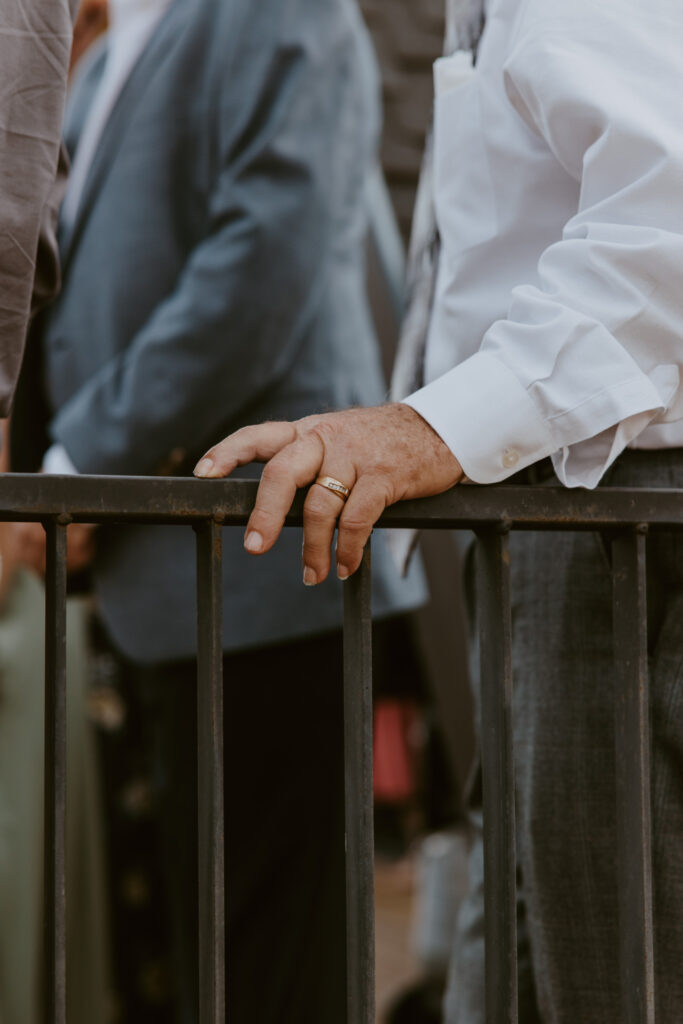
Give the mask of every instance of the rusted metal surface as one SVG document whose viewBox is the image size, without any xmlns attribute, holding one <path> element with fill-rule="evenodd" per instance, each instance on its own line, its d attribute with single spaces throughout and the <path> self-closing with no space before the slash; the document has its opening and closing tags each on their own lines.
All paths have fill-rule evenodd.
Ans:
<svg viewBox="0 0 683 1024">
<path fill-rule="evenodd" d="M 651 529 L 675 529 L 683 527 L 683 489 L 660 490 L 603 488 L 592 491 L 548 487 L 508 486 L 483 487 L 471 485 L 460 486 L 440 496 L 401 503 L 386 510 L 378 525 L 384 527 L 414 527 L 440 529 L 474 528 L 479 524 L 507 522 L 513 529 L 609 529 L 648 523 Z M 55 477 L 39 474 L 7 474 L 0 477 L 0 520 L 31 521 L 68 512 L 76 522 L 107 522 L 192 523 L 221 514 L 226 525 L 245 525 L 254 502 L 258 482 L 241 480 L 199 481 L 191 478 L 77 477 Z M 304 494 L 300 492 L 285 523 L 289 526 L 301 526 Z"/>
<path fill-rule="evenodd" d="M 616 688 L 615 726 L 616 746 L 617 818 L 621 983 L 622 995 L 621 1019 L 624 1024 L 655 1024 L 655 1003 L 650 788 L 647 622 L 646 601 L 646 530 L 643 526 L 616 536 L 612 544 L 613 580 L 613 606 Z"/>
<path fill-rule="evenodd" d="M 45 674 L 44 831 L 44 891 L 45 906 L 44 923 L 45 975 L 44 1016 L 45 1024 L 66 1024 L 66 709 L 66 547 L 67 517 L 45 520 L 46 543 Z"/>
<path fill-rule="evenodd" d="M 613 537 L 615 638 L 617 679 L 617 768 L 623 1017 L 625 1024 L 651 1024 L 654 1020 L 652 889 L 650 839 L 647 649 L 644 530 L 683 528 L 683 490 L 599 489 L 593 492 L 545 487 L 504 485 L 495 487 L 462 486 L 435 498 L 403 503 L 387 510 L 378 524 L 384 527 L 475 528 L 481 537 L 480 592 L 482 675 L 482 753 L 484 770 L 487 980 L 487 1022 L 512 1024 L 517 1020 L 514 789 L 511 719 L 512 684 L 508 530 L 608 530 Z M 222 1024 L 225 1016 L 224 867 L 221 600 L 221 527 L 245 525 L 254 504 L 256 481 L 197 481 L 191 478 L 58 477 L 8 474 L 0 477 L 0 520 L 44 521 L 48 538 L 46 626 L 46 1022 L 64 1024 L 65 1018 L 65 641 L 66 522 L 192 523 L 198 531 L 199 657 L 200 942 L 201 1024 Z M 370 1024 L 374 1019 L 374 972 L 370 563 L 366 553 L 362 570 L 345 584 L 345 736 L 347 855 L 348 1020 L 353 1024 Z M 298 495 L 285 525 L 302 526 L 303 494 Z"/>
<path fill-rule="evenodd" d="M 200 1024 L 222 1024 L 225 1020 L 225 888 L 224 865 L 225 833 L 224 810 L 223 704 L 222 595 L 222 519 L 214 517 L 196 525 L 197 542 L 198 651 L 197 670 L 198 813 L 199 971 Z"/>
<path fill-rule="evenodd" d="M 356 1024 L 375 1024 L 375 1010 L 373 775 L 372 631 L 370 545 L 367 545 L 360 570 L 344 583 L 344 708 L 347 934 L 347 1020 Z"/>
<path fill-rule="evenodd" d="M 487 1024 L 516 1024 L 518 1016 L 517 980 L 515 816 L 512 716 L 512 679 L 509 534 L 505 527 L 493 527 L 480 531 L 477 550 L 478 564 L 477 610 L 480 642 L 481 748 L 483 795 L 485 920 L 485 991 Z"/>
</svg>

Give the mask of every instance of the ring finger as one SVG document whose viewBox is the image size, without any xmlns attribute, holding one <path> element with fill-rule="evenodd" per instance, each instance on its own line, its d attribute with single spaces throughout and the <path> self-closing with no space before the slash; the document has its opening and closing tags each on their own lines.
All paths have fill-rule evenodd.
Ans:
<svg viewBox="0 0 683 1024">
<path fill-rule="evenodd" d="M 321 582 L 327 577 L 330 569 L 332 541 L 338 518 L 343 510 L 346 498 L 336 487 L 315 482 L 310 488 L 304 504 L 304 530 L 303 563 L 304 584 L 311 586 Z M 329 475 L 324 468 L 317 479 L 327 478 L 345 488 L 351 488 L 353 481 L 350 472 L 337 471 Z"/>
</svg>

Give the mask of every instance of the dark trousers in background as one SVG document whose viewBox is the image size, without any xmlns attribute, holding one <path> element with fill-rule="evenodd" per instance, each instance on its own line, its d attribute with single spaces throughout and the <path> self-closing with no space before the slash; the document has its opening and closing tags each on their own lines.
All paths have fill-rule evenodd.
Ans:
<svg viewBox="0 0 683 1024">
<path fill-rule="evenodd" d="M 345 1024 L 345 936 L 342 635 L 333 634 L 224 657 L 224 738 L 225 756 L 227 1015 L 232 1024 Z M 194 1024 L 198 1019 L 196 668 L 194 662 L 172 664 L 143 673 L 142 681 L 156 709 L 156 759 L 160 797 L 162 848 L 170 896 L 173 955 L 180 1024 Z"/>
<path fill-rule="evenodd" d="M 337 632 L 258 650 L 224 656 L 225 703 L 224 710 L 226 854 L 227 1014 L 231 1024 L 346 1024 L 346 992 L 342 634 Z M 161 802 L 162 844 L 169 891 L 180 1024 L 197 1022 L 197 869 L 196 668 L 193 661 L 139 671 L 156 723 L 156 761 Z M 419 675 L 408 620 L 399 618 L 374 626 L 374 662 L 377 680 Z"/>
</svg>

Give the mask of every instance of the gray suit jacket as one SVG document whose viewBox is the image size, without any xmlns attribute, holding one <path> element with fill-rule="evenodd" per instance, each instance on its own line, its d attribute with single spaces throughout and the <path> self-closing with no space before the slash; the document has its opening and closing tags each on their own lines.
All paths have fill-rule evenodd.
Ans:
<svg viewBox="0 0 683 1024">
<path fill-rule="evenodd" d="M 364 245 L 367 227 L 362 188 L 374 158 L 379 119 L 375 66 L 354 0 L 175 0 L 132 74 L 110 118 L 86 184 L 76 225 L 62 241 L 65 286 L 43 333 L 44 373 L 53 416 L 49 430 L 83 473 L 155 474 L 180 464 L 186 473 L 205 448 L 241 424 L 382 400 L 384 388 L 365 297 Z M 193 536 L 188 527 L 101 529 L 95 579 L 102 611 L 117 644 L 136 660 L 155 661 L 189 656 L 195 645 Z M 289 531 L 270 556 L 256 560 L 242 552 L 241 531 L 225 530 L 225 647 L 245 647 L 334 628 L 341 619 L 340 587 L 333 580 L 312 592 L 300 583 L 300 537 Z M 399 581 L 380 541 L 376 546 L 376 610 L 380 615 L 417 603 L 420 587 Z"/>
<path fill-rule="evenodd" d="M 72 34 L 71 9 L 77 0 L 31 0 L 30 4 L 7 0 L 0 7 L 0 416 L 8 415 L 20 366 L 31 308 L 55 293 L 59 279 L 55 233 L 58 194 L 62 182 L 56 183 L 61 123 Z"/>
</svg>

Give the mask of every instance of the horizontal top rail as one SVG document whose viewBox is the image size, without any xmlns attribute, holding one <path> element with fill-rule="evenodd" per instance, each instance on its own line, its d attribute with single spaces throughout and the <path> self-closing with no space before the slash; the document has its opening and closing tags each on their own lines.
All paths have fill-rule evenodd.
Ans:
<svg viewBox="0 0 683 1024">
<path fill-rule="evenodd" d="M 184 477 L 54 476 L 39 474 L 0 474 L 0 521 L 38 521 L 54 517 L 81 522 L 191 523 L 214 517 L 228 525 L 245 524 L 253 506 L 258 482 L 253 480 L 199 480 Z M 507 485 L 460 485 L 439 496 L 400 503 L 386 510 L 377 525 L 384 527 L 406 527 L 428 529 L 471 529 L 494 523 L 520 529 L 612 529 L 647 524 L 653 528 L 683 528 L 683 489 L 623 489 L 606 487 L 593 490 Z M 301 526 L 304 494 L 299 492 L 285 523 L 290 526 Z"/>
</svg>

